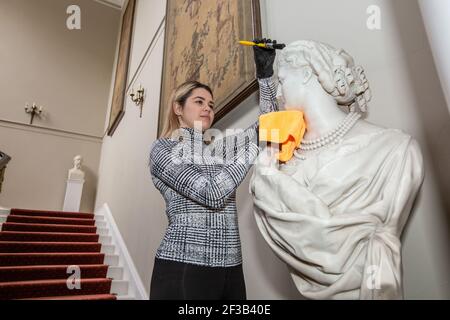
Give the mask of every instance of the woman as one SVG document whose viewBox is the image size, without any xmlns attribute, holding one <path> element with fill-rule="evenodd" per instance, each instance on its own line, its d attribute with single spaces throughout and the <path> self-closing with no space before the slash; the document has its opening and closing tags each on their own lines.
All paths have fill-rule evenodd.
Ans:
<svg viewBox="0 0 450 320">
<path fill-rule="evenodd" d="M 153 182 L 166 201 L 166 212 L 169 224 L 163 240 L 157 251 L 152 278 L 150 299 L 246 299 L 246 289 L 243 275 L 241 249 L 236 208 L 236 190 L 245 177 L 258 153 L 257 138 L 258 121 L 241 133 L 215 141 L 209 145 L 203 142 L 203 132 L 209 129 L 214 119 L 214 103 L 212 90 L 206 85 L 196 82 L 186 82 L 175 90 L 171 98 L 162 137 L 153 144 L 150 155 L 150 168 Z M 257 76 L 260 87 L 260 114 L 278 110 L 275 100 L 275 85 L 272 79 L 275 50 L 254 47 Z M 271 41 L 264 39 L 256 42 Z M 180 135 L 175 137 L 175 131 Z"/>
</svg>

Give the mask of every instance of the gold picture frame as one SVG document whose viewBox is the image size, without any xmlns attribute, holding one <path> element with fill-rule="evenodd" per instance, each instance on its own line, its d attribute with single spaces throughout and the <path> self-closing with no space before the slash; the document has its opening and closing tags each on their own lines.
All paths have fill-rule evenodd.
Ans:
<svg viewBox="0 0 450 320">
<path fill-rule="evenodd" d="M 255 75 L 253 52 L 252 47 L 245 47 L 238 44 L 238 40 L 250 40 L 261 37 L 261 17 L 259 0 L 167 0 L 164 52 L 158 125 L 158 136 L 160 136 L 163 125 L 164 117 L 169 107 L 168 100 L 171 93 L 176 87 L 188 80 L 196 80 L 210 86 L 214 94 L 215 104 L 215 122 L 219 120 L 259 88 Z"/>
<path fill-rule="evenodd" d="M 123 15 L 122 22 L 119 49 L 116 72 L 112 103 L 108 129 L 108 136 L 112 136 L 117 128 L 125 113 L 125 101 L 129 67 L 131 46 L 133 31 L 134 19 L 136 7 L 136 0 L 129 0 Z"/>
</svg>

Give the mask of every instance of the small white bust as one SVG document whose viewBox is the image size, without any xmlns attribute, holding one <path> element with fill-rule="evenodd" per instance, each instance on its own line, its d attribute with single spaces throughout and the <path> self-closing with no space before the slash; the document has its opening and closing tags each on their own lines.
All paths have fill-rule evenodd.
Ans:
<svg viewBox="0 0 450 320">
<path fill-rule="evenodd" d="M 84 180 L 85 173 L 81 170 L 82 162 L 83 159 L 81 155 L 77 155 L 74 159 L 74 166 L 73 168 L 69 170 L 68 179 L 71 180 Z"/>
</svg>

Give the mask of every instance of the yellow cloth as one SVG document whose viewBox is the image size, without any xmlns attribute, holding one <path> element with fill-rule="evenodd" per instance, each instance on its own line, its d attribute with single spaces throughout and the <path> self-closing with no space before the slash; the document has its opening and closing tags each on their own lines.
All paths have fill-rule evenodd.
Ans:
<svg viewBox="0 0 450 320">
<path fill-rule="evenodd" d="M 277 159 L 283 162 L 287 162 L 292 158 L 295 148 L 300 146 L 302 140 L 306 130 L 306 124 L 304 120 L 303 112 L 296 110 L 283 111 L 273 112 L 261 115 L 259 119 L 259 139 L 261 143 L 262 141 L 280 144 L 281 150 L 278 154 Z"/>
</svg>

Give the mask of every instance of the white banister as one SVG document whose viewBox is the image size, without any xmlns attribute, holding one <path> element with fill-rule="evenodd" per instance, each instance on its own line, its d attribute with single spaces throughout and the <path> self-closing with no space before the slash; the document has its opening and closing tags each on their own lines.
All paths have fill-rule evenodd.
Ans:
<svg viewBox="0 0 450 320">
<path fill-rule="evenodd" d="M 128 295 L 137 300 L 148 300 L 149 297 L 141 278 L 139 275 L 132 258 L 122 237 L 108 204 L 105 203 L 94 211 L 96 215 L 104 216 L 107 226 L 111 233 L 112 242 L 116 247 L 119 258 L 119 263 L 123 268 L 123 280 L 129 281 Z"/>
<path fill-rule="evenodd" d="M 421 10 L 424 23 L 427 33 L 435 63 L 449 111 L 450 113 L 450 1 L 436 0 L 419 0 L 419 5 Z"/>
</svg>

